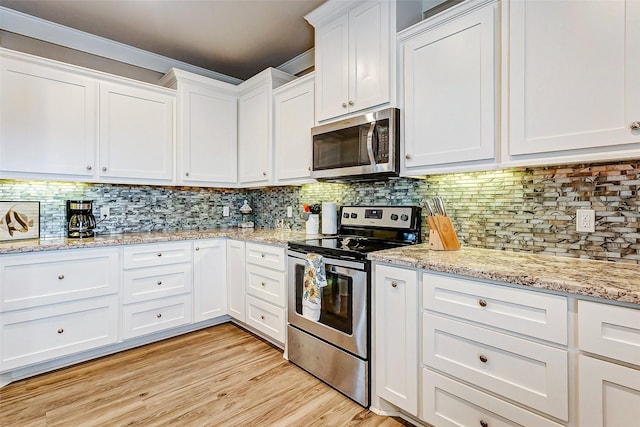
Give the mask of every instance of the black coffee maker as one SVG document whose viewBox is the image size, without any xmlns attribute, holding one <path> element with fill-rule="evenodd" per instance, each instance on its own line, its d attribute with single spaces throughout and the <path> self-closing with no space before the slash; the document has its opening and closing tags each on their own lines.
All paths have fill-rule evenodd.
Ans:
<svg viewBox="0 0 640 427">
<path fill-rule="evenodd" d="M 66 212 L 68 237 L 75 238 L 93 237 L 96 224 L 95 218 L 92 212 L 93 204 L 93 200 L 80 200 L 76 201 L 72 200 L 67 200 L 66 205 Z"/>
</svg>

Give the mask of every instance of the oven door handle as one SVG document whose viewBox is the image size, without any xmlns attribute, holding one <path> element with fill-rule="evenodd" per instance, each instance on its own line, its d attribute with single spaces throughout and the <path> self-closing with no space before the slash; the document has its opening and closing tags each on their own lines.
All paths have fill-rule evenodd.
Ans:
<svg viewBox="0 0 640 427">
<path fill-rule="evenodd" d="M 363 262 L 343 260 L 323 256 L 324 265 L 340 267 L 357 270 L 365 271 L 365 263 Z M 290 250 L 289 249 L 287 253 L 289 257 L 294 258 L 304 263 L 307 254 L 295 251 Z"/>
</svg>

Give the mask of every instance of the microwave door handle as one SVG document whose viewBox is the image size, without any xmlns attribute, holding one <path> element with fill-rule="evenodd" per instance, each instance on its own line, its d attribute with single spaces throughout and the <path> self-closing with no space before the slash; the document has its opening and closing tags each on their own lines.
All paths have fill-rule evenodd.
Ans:
<svg viewBox="0 0 640 427">
<path fill-rule="evenodd" d="M 375 120 L 374 122 L 371 122 L 369 130 L 367 134 L 367 149 L 368 155 L 370 162 L 371 165 L 375 165 L 376 161 L 373 150 L 373 136 L 376 124 Z"/>
</svg>

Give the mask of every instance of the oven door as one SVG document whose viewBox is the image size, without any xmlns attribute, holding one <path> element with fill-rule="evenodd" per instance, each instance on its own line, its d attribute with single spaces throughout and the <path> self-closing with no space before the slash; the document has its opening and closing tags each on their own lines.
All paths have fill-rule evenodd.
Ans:
<svg viewBox="0 0 640 427">
<path fill-rule="evenodd" d="M 288 266 L 288 323 L 295 327 L 345 350 L 364 359 L 368 357 L 367 351 L 368 329 L 368 278 L 367 263 L 354 261 L 338 260 L 324 257 L 327 282 L 327 286 L 321 288 L 322 294 L 321 313 L 318 321 L 310 320 L 302 315 L 302 296 L 306 254 L 293 251 L 289 251 Z"/>
</svg>

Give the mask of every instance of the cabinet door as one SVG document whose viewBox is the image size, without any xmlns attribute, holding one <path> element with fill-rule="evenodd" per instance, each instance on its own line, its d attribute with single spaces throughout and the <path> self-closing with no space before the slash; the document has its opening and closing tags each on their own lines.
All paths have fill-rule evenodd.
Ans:
<svg viewBox="0 0 640 427">
<path fill-rule="evenodd" d="M 427 166 L 495 159 L 497 146 L 496 135 L 496 5 L 492 4 L 417 35 L 403 44 L 405 113 L 405 155 L 404 164 L 407 171 Z"/>
<path fill-rule="evenodd" d="M 509 87 L 509 147 L 511 156 L 610 146 L 640 142 L 640 130 L 632 131 L 631 123 L 640 121 L 640 54 L 640 3 L 633 0 L 598 0 L 586 2 L 560 1 L 515 1 L 509 3 Z"/>
<path fill-rule="evenodd" d="M 195 241 L 194 244 L 194 321 L 196 322 L 217 317 L 227 314 L 227 271 L 226 242 L 224 238 L 215 240 Z"/>
<path fill-rule="evenodd" d="M 270 162 L 271 152 L 269 132 L 271 128 L 269 110 L 270 90 L 266 84 L 240 96 L 238 106 L 238 120 L 239 124 L 238 137 L 238 179 L 240 183 L 255 183 L 268 182 L 271 174 L 271 167 Z"/>
<path fill-rule="evenodd" d="M 240 241 L 227 240 L 227 275 L 228 297 L 228 310 L 230 315 L 238 321 L 244 322 L 246 310 L 245 303 L 245 289 L 246 277 L 245 254 L 245 243 Z"/>
<path fill-rule="evenodd" d="M 9 58 L 2 55 L 0 67 L 0 168 L 4 177 L 27 177 L 45 174 L 59 175 L 64 177 L 75 176 L 86 179 L 94 177 L 95 167 L 97 108 L 97 81 L 53 66 Z"/>
<path fill-rule="evenodd" d="M 376 391 L 377 395 L 413 415 L 417 415 L 418 397 L 418 318 L 419 308 L 417 272 L 399 268 L 377 265 L 375 269 L 375 347 Z"/>
<path fill-rule="evenodd" d="M 180 163 L 179 182 L 187 184 L 195 183 L 202 185 L 217 183 L 235 184 L 237 180 L 237 97 L 212 88 L 206 88 L 194 85 L 184 84 L 180 89 L 179 101 L 180 105 L 180 121 L 179 154 Z"/>
<path fill-rule="evenodd" d="M 317 28 L 315 34 L 315 68 L 316 72 L 315 97 L 316 101 L 315 116 L 317 121 L 322 121 L 348 113 L 349 79 L 349 18 L 347 14 L 332 21 L 327 25 Z"/>
<path fill-rule="evenodd" d="M 347 101 L 351 112 L 365 109 L 390 101 L 390 32 L 389 11 L 391 2 L 376 0 L 365 3 L 349 12 L 349 97 Z"/>
<path fill-rule="evenodd" d="M 579 366 L 579 374 L 578 378 L 579 384 L 578 396 L 579 400 L 579 426 L 595 426 L 610 427 L 633 426 L 637 425 L 640 418 L 640 371 L 581 355 L 578 360 Z"/>
<path fill-rule="evenodd" d="M 274 95 L 274 135 L 276 170 L 276 181 L 281 182 L 310 182 L 310 176 L 312 156 L 311 150 L 312 146 L 311 129 L 314 125 L 314 78 L 310 76 L 301 79 L 302 81 L 278 90 Z"/>
<path fill-rule="evenodd" d="M 149 90 L 113 83 L 100 83 L 100 177 L 109 180 L 133 179 L 148 182 L 171 182 L 173 178 L 173 134 L 174 96 Z"/>
</svg>

